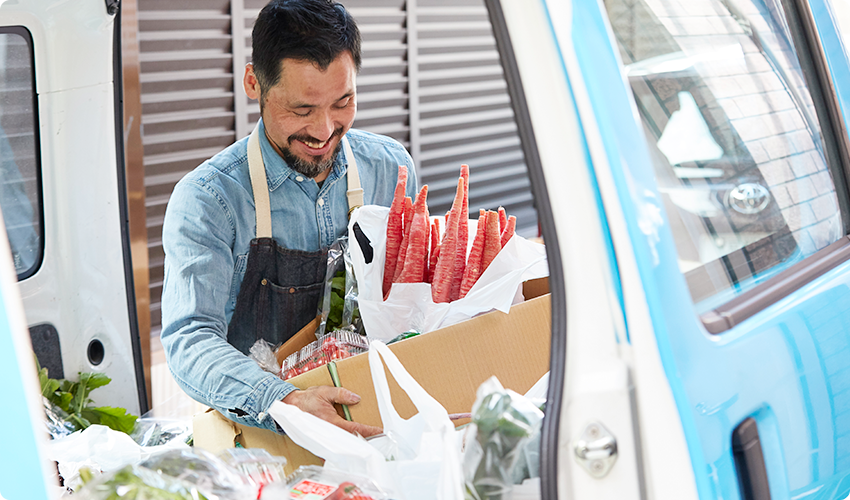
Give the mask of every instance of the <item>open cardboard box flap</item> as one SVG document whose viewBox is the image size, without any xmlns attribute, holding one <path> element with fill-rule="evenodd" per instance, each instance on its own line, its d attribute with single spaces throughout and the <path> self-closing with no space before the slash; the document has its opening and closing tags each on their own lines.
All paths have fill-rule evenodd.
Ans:
<svg viewBox="0 0 850 500">
<path fill-rule="evenodd" d="M 492 376 L 496 376 L 504 387 L 523 394 L 548 371 L 551 322 L 551 307 L 546 278 L 527 282 L 524 287 L 524 294 L 529 300 L 512 307 L 509 314 L 496 311 L 393 344 L 389 346 L 412 376 L 425 390 L 442 404 L 450 414 L 471 412 L 478 386 Z M 237 442 L 246 447 L 261 447 L 276 455 L 285 456 L 288 460 L 287 468 L 293 470 L 299 465 L 320 464 L 321 460 L 297 446 L 287 437 L 262 429 L 243 427 L 212 411 L 196 416 L 194 422 L 195 445 L 213 452 L 233 446 Z M 336 361 L 341 385 L 361 396 L 361 403 L 349 407 L 352 420 L 370 425 L 382 426 L 366 354 Z M 300 389 L 318 385 L 333 385 L 327 367 L 320 367 L 287 380 Z M 278 350 L 278 361 L 314 340 L 317 321 L 304 328 Z M 417 410 L 392 378 L 388 376 L 393 404 L 403 418 L 410 418 Z"/>
</svg>

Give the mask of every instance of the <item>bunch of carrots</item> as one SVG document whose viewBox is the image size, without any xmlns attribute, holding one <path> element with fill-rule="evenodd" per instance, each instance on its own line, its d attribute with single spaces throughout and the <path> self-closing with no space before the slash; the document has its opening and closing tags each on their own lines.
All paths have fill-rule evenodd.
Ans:
<svg viewBox="0 0 850 500">
<path fill-rule="evenodd" d="M 427 205 L 427 185 L 423 186 L 413 202 L 410 197 L 405 196 L 408 173 L 406 166 L 399 166 L 398 180 L 388 218 L 386 256 L 383 281 L 383 297 L 387 299 L 393 283 L 430 283 L 433 302 L 450 302 L 464 297 L 515 232 L 516 217 L 508 216 L 502 206 L 496 211 L 480 210 L 476 234 L 467 258 L 468 238 L 468 201 L 469 167 L 462 164 L 456 194 L 451 209 L 445 216 L 445 231 L 441 238 L 440 224 L 438 218 L 431 221 Z"/>
</svg>

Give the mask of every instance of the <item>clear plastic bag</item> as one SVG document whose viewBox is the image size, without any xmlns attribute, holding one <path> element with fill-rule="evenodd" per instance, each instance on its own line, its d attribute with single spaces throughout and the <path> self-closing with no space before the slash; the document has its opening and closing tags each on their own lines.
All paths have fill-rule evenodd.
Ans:
<svg viewBox="0 0 850 500">
<path fill-rule="evenodd" d="M 249 358 L 254 360 L 263 370 L 276 375 L 280 376 L 281 367 L 278 363 L 275 353 L 277 346 L 275 346 L 263 339 L 258 339 L 250 349 L 249 352 Z"/>
<path fill-rule="evenodd" d="M 348 237 L 344 236 L 337 240 L 328 250 L 328 260 L 323 297 L 320 312 L 321 318 L 316 337 L 321 337 L 327 333 L 338 330 L 345 330 L 360 334 L 365 335 L 359 313 L 357 284 L 353 270 Z"/>
<path fill-rule="evenodd" d="M 60 408 L 49 401 L 46 397 L 42 397 L 46 418 L 45 425 L 52 439 L 57 439 L 71 434 L 76 430 L 73 424 L 66 420 L 67 414 Z"/>
<path fill-rule="evenodd" d="M 157 472 L 138 465 L 128 465 L 116 471 L 102 474 L 94 478 L 88 479 L 82 487 L 74 493 L 73 498 L 80 500 L 109 500 L 119 498 L 130 498 L 136 500 L 212 500 L 217 497 L 208 496 L 196 486 L 190 483 L 170 476 L 158 474 Z M 246 496 L 235 500 L 246 500 L 251 497 Z"/>
<path fill-rule="evenodd" d="M 191 419 L 175 419 L 163 418 L 143 417 L 136 420 L 134 429 L 130 435 L 136 443 L 141 446 L 148 447 L 171 444 L 175 442 L 187 444 L 191 442 L 193 435 L 192 423 Z"/>
<path fill-rule="evenodd" d="M 222 451 L 218 456 L 231 467 L 239 472 L 246 481 L 258 487 L 277 482 L 284 482 L 286 478 L 285 468 L 287 461 L 285 457 L 273 456 L 266 450 L 259 448 L 230 448 Z"/>
<path fill-rule="evenodd" d="M 524 446 L 535 433 L 539 435 L 543 414 L 530 400 L 508 389 L 504 389 L 495 377 L 491 377 L 479 387 L 472 413 L 471 431 L 474 439 L 467 439 L 463 460 L 466 499 L 483 500 L 498 500 L 509 498 L 515 481 L 515 467 L 520 456 L 526 461 L 532 457 L 524 455 Z M 525 475 L 522 471 L 516 475 Z M 534 450 L 528 449 L 529 454 Z"/>
<path fill-rule="evenodd" d="M 359 491 L 357 498 L 362 499 L 370 498 L 374 500 L 384 500 L 388 498 L 387 494 L 370 479 L 366 477 L 325 467 L 313 466 L 302 466 L 287 478 L 286 484 L 290 497 L 294 499 L 302 498 L 309 494 L 318 494 L 318 498 L 326 498 L 330 500 L 343 500 L 351 498 L 351 494 Z"/>
<path fill-rule="evenodd" d="M 218 498 L 239 500 L 257 497 L 257 487 L 237 470 L 218 457 L 201 449 L 196 448 L 192 450 L 172 450 L 157 454 L 140 463 L 141 467 L 151 470 L 163 476 L 168 476 L 193 485 L 201 492 L 208 496 L 213 496 Z"/>
</svg>

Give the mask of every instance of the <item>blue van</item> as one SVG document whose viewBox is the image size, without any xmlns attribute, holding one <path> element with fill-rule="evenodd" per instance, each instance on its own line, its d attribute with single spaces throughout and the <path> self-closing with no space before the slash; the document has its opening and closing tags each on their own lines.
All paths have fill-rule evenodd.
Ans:
<svg viewBox="0 0 850 500">
<path fill-rule="evenodd" d="M 552 316 L 550 383 L 541 452 L 541 498 L 766 499 L 844 499 L 850 495 L 850 107 L 850 66 L 840 28 L 840 6 L 822 0 L 486 0 L 510 92 L 549 261 Z M 0 373 L 10 388 L 2 392 L 11 406 L 33 408 L 35 420 L 5 410 L 0 418 L 6 429 L 21 429 L 0 458 L 0 499 L 13 500 L 49 498 L 37 454 L 39 405 L 30 395 L 32 364 L 11 353 L 26 351 L 26 326 L 51 325 L 43 334 L 58 344 L 84 347 L 60 364 L 67 374 L 100 366 L 117 382 L 109 401 L 132 410 L 146 409 L 125 227 L 120 124 L 120 78 L 115 78 L 114 2 L 0 1 L 0 127 L 11 113 L 19 119 L 9 147 L 24 150 L 39 141 L 42 155 L 0 156 L 6 170 L 12 157 L 40 163 L 42 171 L 11 183 L 3 169 L 2 192 L 49 193 L 38 204 L 44 213 L 22 212 L 1 198 L 11 249 L 1 248 Z M 22 91 L 9 75 L 29 78 L 30 90 Z M 29 223 L 11 223 L 11 212 L 25 213 Z M 76 42 L 90 50 L 82 62 Z M 35 121 L 21 128 L 26 113 Z M 83 231 L 75 240 L 69 227 Z"/>
</svg>

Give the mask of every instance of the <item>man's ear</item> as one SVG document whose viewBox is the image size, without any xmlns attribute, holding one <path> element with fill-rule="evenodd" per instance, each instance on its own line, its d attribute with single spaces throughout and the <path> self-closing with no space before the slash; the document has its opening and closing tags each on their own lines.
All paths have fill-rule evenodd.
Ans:
<svg viewBox="0 0 850 500">
<path fill-rule="evenodd" d="M 243 87 L 248 97 L 253 100 L 259 100 L 261 93 L 259 83 L 254 72 L 252 62 L 245 65 L 245 71 L 243 79 Z"/>
</svg>

